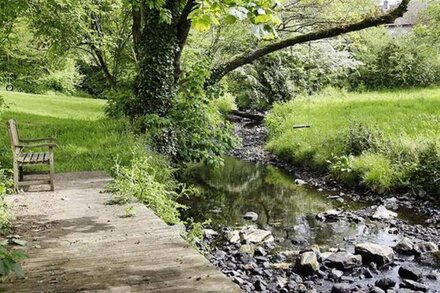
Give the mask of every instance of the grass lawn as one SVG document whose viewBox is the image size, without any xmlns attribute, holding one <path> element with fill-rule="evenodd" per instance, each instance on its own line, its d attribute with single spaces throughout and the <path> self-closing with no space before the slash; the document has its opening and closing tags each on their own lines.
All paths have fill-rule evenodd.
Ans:
<svg viewBox="0 0 440 293">
<path fill-rule="evenodd" d="M 392 170 L 397 172 L 394 160 L 395 153 L 406 154 L 416 154 L 418 149 L 428 142 L 436 144 L 438 150 L 440 146 L 440 88 L 430 88 L 377 92 L 355 93 L 348 93 L 336 91 L 330 91 L 326 94 L 301 99 L 274 107 L 266 122 L 269 128 L 271 138 L 267 146 L 270 150 L 285 158 L 301 164 L 322 168 L 328 166 L 327 160 L 331 159 L 333 155 L 350 155 L 346 149 L 346 139 L 350 126 L 357 121 L 371 129 L 378 129 L 381 134 L 382 146 L 383 150 L 377 151 L 383 158 L 382 163 L 387 164 Z M 311 129 L 292 129 L 294 124 L 312 124 Z M 374 157 L 369 157 L 367 161 L 374 161 Z M 369 136 L 361 139 L 369 140 Z M 375 152 L 370 149 L 365 152 Z M 384 163 L 385 159 L 389 161 Z"/>
<path fill-rule="evenodd" d="M 24 138 L 53 136 L 57 138 L 60 146 L 55 152 L 55 162 L 56 172 L 65 172 L 99 170 L 108 170 L 112 167 L 117 156 L 124 162 L 128 161 L 131 156 L 131 148 L 135 142 L 135 138 L 127 131 L 124 122 L 105 119 L 103 111 L 105 101 L 101 100 L 58 95 L 38 95 L 0 91 L 0 96 L 2 96 L 9 107 L 0 117 L 4 124 L 8 119 L 13 118 L 17 120 L 19 126 L 20 136 Z M 0 142 L 1 152 L 0 161 L 9 167 L 11 163 L 11 152 L 5 126 L 4 133 Z"/>
</svg>

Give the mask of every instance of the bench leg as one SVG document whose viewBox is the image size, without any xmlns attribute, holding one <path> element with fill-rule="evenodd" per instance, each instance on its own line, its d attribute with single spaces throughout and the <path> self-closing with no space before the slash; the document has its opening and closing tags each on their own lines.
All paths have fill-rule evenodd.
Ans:
<svg viewBox="0 0 440 293">
<path fill-rule="evenodd" d="M 13 164 L 13 177 L 14 185 L 17 190 L 19 189 L 19 169 L 18 162 L 14 161 Z"/>
<path fill-rule="evenodd" d="M 53 191 L 54 191 L 54 172 L 55 174 L 54 167 L 54 159 L 53 152 L 50 151 L 49 170 L 50 168 L 50 190 Z"/>
<path fill-rule="evenodd" d="M 23 181 L 24 177 L 24 173 L 23 166 L 19 166 L 19 181 Z"/>
</svg>

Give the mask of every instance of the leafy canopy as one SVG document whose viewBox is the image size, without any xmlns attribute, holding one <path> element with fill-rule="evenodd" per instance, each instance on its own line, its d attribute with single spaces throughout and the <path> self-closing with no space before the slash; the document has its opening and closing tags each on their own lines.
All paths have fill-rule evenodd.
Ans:
<svg viewBox="0 0 440 293">
<path fill-rule="evenodd" d="M 275 26 L 281 23 L 280 12 L 283 6 L 282 1 L 276 0 L 191 0 L 187 1 L 180 1 L 181 7 L 188 3 L 186 2 L 194 3 L 195 9 L 193 9 L 189 16 L 192 22 L 193 27 L 200 31 L 206 31 L 210 29 L 212 25 L 218 25 L 222 22 L 232 24 L 238 21 L 247 21 L 252 25 L 252 29 L 255 35 L 260 38 L 268 38 L 276 36 Z M 167 0 L 148 0 L 144 2 L 149 9 L 158 9 L 161 13 L 163 21 L 168 22 L 172 14 L 164 10 Z"/>
</svg>

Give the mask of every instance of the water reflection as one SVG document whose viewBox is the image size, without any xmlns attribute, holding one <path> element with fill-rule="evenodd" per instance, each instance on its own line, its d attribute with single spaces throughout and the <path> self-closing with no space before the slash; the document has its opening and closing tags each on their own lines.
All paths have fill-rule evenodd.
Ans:
<svg viewBox="0 0 440 293">
<path fill-rule="evenodd" d="M 330 223 L 323 223 L 317 220 L 315 214 L 338 207 L 342 204 L 328 198 L 318 190 L 296 185 L 291 175 L 273 166 L 261 165 L 226 157 L 224 166 L 216 169 L 205 166 L 199 166 L 189 170 L 189 176 L 193 182 L 201 191 L 198 196 L 183 200 L 189 209 L 184 212 L 184 217 L 191 217 L 199 222 L 210 218 L 213 226 L 218 227 L 228 226 L 233 227 L 243 226 L 251 223 L 243 219 L 243 215 L 250 210 L 259 214 L 256 224 L 262 228 L 271 229 L 275 237 L 281 240 L 283 246 L 317 244 L 324 248 L 336 246 L 351 238 L 362 238 L 366 239 L 375 238 L 376 242 L 390 243 L 396 239 L 385 231 L 362 224 L 356 224 L 346 221 L 341 221 Z"/>
</svg>

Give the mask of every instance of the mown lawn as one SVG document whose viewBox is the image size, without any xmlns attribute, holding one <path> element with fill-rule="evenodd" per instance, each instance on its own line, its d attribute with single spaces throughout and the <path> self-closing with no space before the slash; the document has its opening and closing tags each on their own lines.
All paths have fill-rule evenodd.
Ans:
<svg viewBox="0 0 440 293">
<path fill-rule="evenodd" d="M 100 100 L 58 95 L 37 95 L 0 91 L 0 96 L 2 96 L 9 107 L 0 117 L 4 124 L 10 118 L 16 119 L 19 125 L 20 136 L 24 138 L 53 136 L 57 138 L 60 146 L 55 152 L 56 172 L 66 172 L 100 170 L 108 170 L 113 166 L 116 156 L 125 163 L 131 158 L 131 150 L 135 142 L 134 138 L 127 129 L 126 125 L 121 121 L 116 121 L 105 118 L 103 111 L 106 101 Z M 4 126 L 4 134 L 0 142 L 1 152 L 0 162 L 8 166 L 11 162 L 11 153 L 6 128 Z"/>
<path fill-rule="evenodd" d="M 418 152 L 431 142 L 440 150 L 440 88 L 429 88 L 378 92 L 352 93 L 332 91 L 316 96 L 302 98 L 282 105 L 275 106 L 266 122 L 269 128 L 271 138 L 267 146 L 270 150 L 285 158 L 301 164 L 323 169 L 328 168 L 330 161 L 336 157 L 353 155 L 347 147 L 347 139 L 351 134 L 351 139 L 374 147 L 364 150 L 364 154 L 370 156 L 361 163 L 356 162 L 356 158 L 349 158 L 340 164 L 342 169 L 347 168 L 362 173 L 375 168 L 374 164 L 380 165 L 380 171 L 376 170 L 378 174 L 389 172 L 394 174 L 387 180 L 389 187 L 404 183 L 395 181 L 408 180 L 401 164 L 405 163 L 417 165 Z M 374 132 L 371 138 L 368 133 L 356 132 L 356 123 L 366 127 Z M 292 129 L 294 124 L 312 124 L 310 129 Z M 438 176 L 437 169 L 432 169 L 433 176 Z M 396 159 L 402 160 L 397 167 Z M 358 158 L 364 156 L 359 154 L 355 154 Z M 380 153 L 380 158 L 375 155 Z"/>
</svg>

